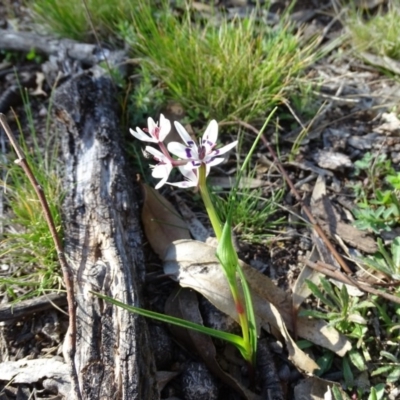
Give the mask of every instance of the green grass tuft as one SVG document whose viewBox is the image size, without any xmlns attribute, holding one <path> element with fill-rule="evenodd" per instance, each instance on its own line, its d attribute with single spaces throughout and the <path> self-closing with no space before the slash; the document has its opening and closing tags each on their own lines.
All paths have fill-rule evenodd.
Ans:
<svg viewBox="0 0 400 400">
<path fill-rule="evenodd" d="M 313 60 L 313 44 L 302 46 L 300 33 L 294 34 L 291 26 L 283 21 L 279 26 L 272 28 L 264 23 L 259 23 L 254 13 L 245 18 L 238 18 L 228 21 L 225 17 L 217 16 L 210 18 L 207 22 L 195 20 L 195 15 L 187 10 L 179 17 L 166 4 L 161 11 L 155 13 L 149 4 L 143 0 L 133 16 L 133 20 L 120 25 L 120 34 L 132 47 L 132 51 L 142 57 L 141 66 L 165 84 L 167 94 L 172 99 L 181 103 L 191 119 L 195 120 L 201 117 L 206 119 L 215 118 L 219 121 L 236 118 L 248 121 L 264 117 L 271 108 L 290 95 L 296 86 L 296 78 Z"/>
<path fill-rule="evenodd" d="M 58 0 L 37 0 L 31 2 L 31 6 L 35 12 L 37 21 L 43 26 L 49 30 L 56 33 L 62 37 L 66 37 L 80 41 L 87 41 L 93 39 L 93 34 L 90 22 L 87 17 L 86 4 L 89 11 L 94 28 L 95 27 L 97 35 L 103 39 L 113 37 L 117 24 L 122 20 L 131 15 L 134 3 L 127 0 L 115 0 L 111 1 L 95 0 L 72 0 L 68 1 Z"/>
<path fill-rule="evenodd" d="M 3 230 L 0 240 L 0 257 L 7 273 L 0 277 L 0 288 L 8 294 L 10 300 L 20 299 L 37 296 L 47 291 L 62 288 L 62 279 L 58 264 L 56 250 L 39 201 L 34 190 L 25 174 L 20 166 L 14 163 L 15 156 L 11 154 L 8 158 L 1 161 L 0 168 L 6 172 L 4 180 L 0 180 L 5 202 L 5 212 L 1 219 Z M 58 232 L 62 236 L 61 214 L 60 210 L 62 199 L 61 183 L 57 171 L 58 148 L 49 135 L 43 143 L 39 143 L 34 127 L 28 103 L 27 105 L 30 133 L 29 138 L 24 138 L 21 131 L 20 145 L 34 174 L 44 191 Z"/>
<path fill-rule="evenodd" d="M 400 0 L 394 0 L 389 3 L 389 10 L 385 13 L 380 13 L 375 16 L 371 17 L 366 20 L 360 13 L 353 10 L 347 20 L 347 25 L 351 35 L 352 41 L 357 50 L 370 52 L 379 56 L 387 56 L 400 61 Z"/>
<path fill-rule="evenodd" d="M 296 78 L 316 59 L 315 42 L 303 43 L 301 31 L 296 32 L 293 26 L 282 16 L 280 24 L 271 28 L 254 12 L 243 18 L 229 19 L 221 13 L 212 15 L 206 21 L 190 9 L 188 2 L 182 9 L 164 0 L 157 5 L 149 0 L 141 0 L 135 3 L 124 0 L 113 2 L 103 2 L 99 0 L 86 0 L 88 9 L 98 37 L 105 41 L 123 40 L 131 46 L 132 56 L 139 57 L 142 75 L 156 78 L 166 97 L 181 104 L 192 121 L 215 118 L 220 121 L 237 118 L 246 121 L 262 120 L 272 107 L 290 98 L 301 84 Z M 38 0 L 33 5 L 41 23 L 45 23 L 50 29 L 64 36 L 81 40 L 93 37 L 82 0 L 73 0 L 67 3 L 60 0 Z"/>
</svg>

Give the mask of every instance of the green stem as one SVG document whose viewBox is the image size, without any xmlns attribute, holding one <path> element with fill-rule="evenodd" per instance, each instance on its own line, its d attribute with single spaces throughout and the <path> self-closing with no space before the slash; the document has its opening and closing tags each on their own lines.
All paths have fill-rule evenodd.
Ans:
<svg viewBox="0 0 400 400">
<path fill-rule="evenodd" d="M 249 327 L 246 309 L 242 298 L 241 298 L 236 277 L 236 271 L 230 276 L 224 268 L 225 274 L 227 278 L 238 315 L 239 319 L 239 323 L 241 327 L 244 344 L 246 349 L 247 357 L 245 357 L 248 361 L 253 358 L 251 345 L 249 335 Z M 222 237 L 222 225 L 212 202 L 206 183 L 206 168 L 203 164 L 199 169 L 199 187 L 203 202 L 205 206 L 218 241 L 220 241 Z"/>
<path fill-rule="evenodd" d="M 216 236 L 219 242 L 222 236 L 222 225 L 214 207 L 207 187 L 206 180 L 206 168 L 203 164 L 199 169 L 199 187 L 203 202 L 205 206 L 212 225 Z"/>
</svg>

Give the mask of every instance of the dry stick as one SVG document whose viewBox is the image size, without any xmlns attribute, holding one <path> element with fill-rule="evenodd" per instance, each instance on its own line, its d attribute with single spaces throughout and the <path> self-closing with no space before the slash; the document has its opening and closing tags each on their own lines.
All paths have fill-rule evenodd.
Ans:
<svg viewBox="0 0 400 400">
<path fill-rule="evenodd" d="M 12 145 L 16 153 L 18 158 L 15 162 L 21 166 L 27 176 L 37 195 L 43 210 L 46 221 L 56 248 L 58 257 L 62 271 L 67 294 L 69 321 L 69 340 L 67 354 L 68 358 L 67 362 L 70 368 L 70 374 L 72 382 L 72 391 L 78 400 L 82 400 L 75 363 L 76 343 L 76 309 L 74 292 L 73 287 L 73 282 L 70 275 L 70 269 L 66 260 L 60 240 L 43 190 L 33 174 L 31 169 L 25 158 L 23 151 L 16 140 L 10 128 L 4 115 L 0 113 L 0 122 Z"/>
<path fill-rule="evenodd" d="M 347 265 L 342 256 L 338 253 L 325 234 L 322 229 L 317 222 L 308 208 L 304 203 L 302 199 L 294 185 L 286 172 L 266 138 L 262 134 L 261 139 L 273 158 L 278 168 L 291 190 L 296 199 L 301 205 L 310 222 L 317 233 L 321 238 L 324 242 L 344 271 L 351 275 L 352 273 L 351 269 Z M 251 125 L 245 122 L 241 121 L 237 121 L 237 123 L 251 130 L 258 135 L 258 130 Z"/>
<path fill-rule="evenodd" d="M 400 297 L 384 292 L 378 290 L 372 287 L 368 284 L 358 281 L 356 281 L 350 277 L 344 275 L 334 267 L 328 264 L 323 263 L 319 261 L 315 263 L 303 257 L 303 262 L 308 266 L 325 275 L 329 276 L 346 284 L 349 284 L 371 294 L 379 296 L 395 303 L 400 304 Z"/>
</svg>

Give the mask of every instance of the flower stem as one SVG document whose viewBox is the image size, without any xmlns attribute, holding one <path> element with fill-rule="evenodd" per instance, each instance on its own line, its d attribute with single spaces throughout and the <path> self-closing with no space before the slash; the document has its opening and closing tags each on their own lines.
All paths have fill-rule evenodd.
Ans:
<svg viewBox="0 0 400 400">
<path fill-rule="evenodd" d="M 222 236 L 222 225 L 214 207 L 207 187 L 206 180 L 206 168 L 204 164 L 198 169 L 199 177 L 199 187 L 202 198 L 204 204 L 214 230 L 216 236 L 219 242 Z"/>
<path fill-rule="evenodd" d="M 245 303 L 244 303 L 238 287 L 238 283 L 236 277 L 236 267 L 231 270 L 224 266 L 224 271 L 228 281 L 232 295 L 242 331 L 243 340 L 247 354 L 243 356 L 251 363 L 253 356 L 253 351 L 251 347 L 249 335 L 249 326 Z M 222 238 L 222 225 L 212 202 L 206 183 L 206 168 L 203 164 L 199 169 L 199 187 L 202 198 L 212 225 L 216 236 L 219 242 Z"/>
</svg>

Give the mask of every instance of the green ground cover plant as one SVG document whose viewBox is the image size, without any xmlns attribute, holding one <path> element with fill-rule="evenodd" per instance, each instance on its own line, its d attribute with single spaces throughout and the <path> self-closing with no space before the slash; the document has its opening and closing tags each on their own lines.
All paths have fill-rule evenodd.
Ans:
<svg viewBox="0 0 400 400">
<path fill-rule="evenodd" d="M 366 153 L 363 158 L 355 163 L 355 174 L 358 176 L 366 175 L 366 180 L 362 183 L 355 185 L 354 190 L 357 197 L 357 207 L 353 212 L 356 219 L 355 225 L 360 229 L 369 230 L 377 234 L 384 230 L 389 231 L 400 222 L 400 204 L 399 200 L 400 186 L 400 173 L 395 171 L 390 160 L 387 160 L 386 155 L 374 155 L 370 153 Z"/>
</svg>

